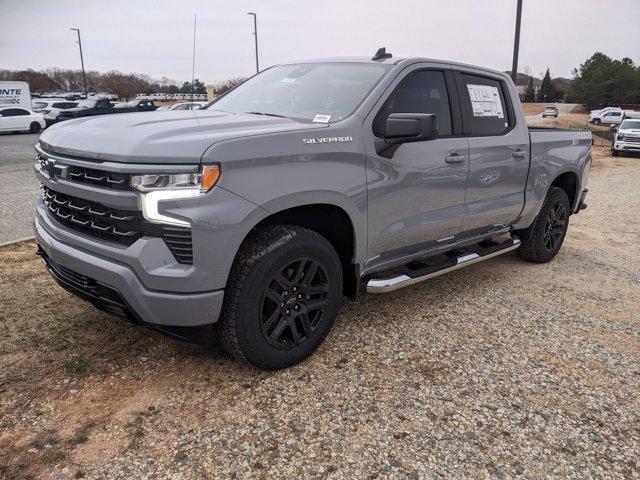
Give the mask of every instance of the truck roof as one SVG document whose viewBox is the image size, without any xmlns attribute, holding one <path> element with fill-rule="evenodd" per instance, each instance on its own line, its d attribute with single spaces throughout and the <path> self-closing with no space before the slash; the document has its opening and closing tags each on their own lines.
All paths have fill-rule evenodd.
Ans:
<svg viewBox="0 0 640 480">
<path fill-rule="evenodd" d="M 305 63 L 355 63 L 380 64 L 404 66 L 416 63 L 437 63 L 461 67 L 471 68 L 510 78 L 508 74 L 501 71 L 464 63 L 440 59 L 436 59 L 424 57 L 394 57 L 377 60 L 373 60 L 371 57 L 361 56 L 347 56 L 343 57 L 333 57 L 300 59 L 296 61 L 291 61 L 279 63 L 278 65 L 287 65 Z"/>
</svg>

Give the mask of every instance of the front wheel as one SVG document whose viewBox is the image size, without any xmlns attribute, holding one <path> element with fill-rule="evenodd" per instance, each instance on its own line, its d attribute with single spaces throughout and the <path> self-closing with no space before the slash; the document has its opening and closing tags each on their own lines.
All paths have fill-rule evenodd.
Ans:
<svg viewBox="0 0 640 480">
<path fill-rule="evenodd" d="M 591 122 L 595 125 L 599 125 L 601 124 L 601 120 L 596 118 L 597 119 L 595 119 Z"/>
<path fill-rule="evenodd" d="M 299 227 L 283 225 L 276 225 L 252 232 L 242 246 L 234 262 L 227 285 L 222 315 L 216 327 L 223 348 L 233 356 L 244 359 L 259 368 L 271 370 L 283 368 L 302 361 L 316 350 L 332 327 L 340 307 L 343 282 L 341 265 L 335 249 L 325 238 L 312 231 Z"/>
<path fill-rule="evenodd" d="M 619 156 L 619 152 L 617 150 L 613 149 L 611 150 L 612 156 L 616 157 Z"/>
<path fill-rule="evenodd" d="M 521 240 L 521 245 L 517 251 L 521 258 L 534 263 L 546 263 L 553 259 L 563 244 L 568 226 L 570 211 L 570 202 L 565 191 L 556 187 L 550 187 L 541 209 L 533 224 L 527 229 L 515 233 Z"/>
</svg>

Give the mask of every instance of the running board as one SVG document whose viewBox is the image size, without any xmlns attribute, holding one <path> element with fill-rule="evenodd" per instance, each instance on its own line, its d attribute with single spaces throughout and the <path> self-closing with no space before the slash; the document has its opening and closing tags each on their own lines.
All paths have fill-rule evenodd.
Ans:
<svg viewBox="0 0 640 480">
<path fill-rule="evenodd" d="M 383 278 L 372 278 L 367 283 L 367 293 L 385 293 L 397 290 L 450 272 L 466 266 L 474 264 L 516 249 L 520 246 L 520 241 L 516 236 L 501 243 L 485 247 L 480 247 L 474 252 L 466 253 L 456 257 L 447 259 L 437 265 L 429 266 L 404 274 Z"/>
</svg>

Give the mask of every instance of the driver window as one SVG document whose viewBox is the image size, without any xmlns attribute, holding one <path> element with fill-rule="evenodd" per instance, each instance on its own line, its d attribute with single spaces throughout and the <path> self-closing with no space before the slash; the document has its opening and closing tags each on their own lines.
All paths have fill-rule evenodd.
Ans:
<svg viewBox="0 0 640 480">
<path fill-rule="evenodd" d="M 452 134 L 451 113 L 444 75 L 442 71 L 426 70 L 412 72 L 404 78 L 385 102 L 373 123 L 373 133 L 381 137 L 389 115 L 393 113 L 415 113 L 436 114 L 439 136 L 447 136 Z"/>
</svg>

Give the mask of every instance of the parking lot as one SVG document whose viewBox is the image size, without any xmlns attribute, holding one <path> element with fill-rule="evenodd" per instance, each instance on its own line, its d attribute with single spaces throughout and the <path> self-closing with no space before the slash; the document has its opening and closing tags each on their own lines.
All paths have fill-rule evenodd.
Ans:
<svg viewBox="0 0 640 480">
<path fill-rule="evenodd" d="M 532 265 L 510 254 L 390 295 L 364 297 L 346 304 L 330 336 L 315 355 L 300 365 L 279 372 L 262 372 L 225 357 L 218 351 L 176 341 L 102 313 L 58 288 L 34 255 L 35 243 L 29 242 L 0 249 L 0 328 L 0 477 L 10 478 L 460 478 L 588 478 L 638 478 L 640 450 L 640 245 L 639 197 L 640 163 L 637 158 L 611 158 L 607 148 L 598 148 L 591 174 L 589 208 L 572 218 L 565 245 L 553 263 Z M 13 213 L 18 195 L 37 195 L 37 187 L 30 171 L 32 135 L 11 136 L 22 144 L 11 162 L 2 161 L 2 215 L 31 216 L 31 209 Z"/>
<path fill-rule="evenodd" d="M 22 134 L 0 134 L 0 244 L 32 235 L 31 224 L 35 202 L 40 192 L 39 185 L 34 176 L 32 168 L 35 158 L 34 146 L 37 141 L 39 135 L 35 134 L 24 133 Z"/>
</svg>

